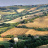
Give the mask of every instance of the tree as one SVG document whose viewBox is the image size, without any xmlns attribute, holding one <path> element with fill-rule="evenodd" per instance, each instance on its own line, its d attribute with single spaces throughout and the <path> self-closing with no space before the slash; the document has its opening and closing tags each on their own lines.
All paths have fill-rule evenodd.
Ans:
<svg viewBox="0 0 48 48">
<path fill-rule="evenodd" d="M 24 23 L 24 24 L 28 22 L 26 19 L 24 20 L 20 23 Z"/>
<path fill-rule="evenodd" d="M 23 19 L 22 16 L 21 19 Z"/>
<path fill-rule="evenodd" d="M 14 43 L 14 40 L 12 39 L 8 41 L 11 43 Z"/>
<path fill-rule="evenodd" d="M 0 48 L 5 48 L 5 46 L 4 45 L 0 45 Z"/>
</svg>

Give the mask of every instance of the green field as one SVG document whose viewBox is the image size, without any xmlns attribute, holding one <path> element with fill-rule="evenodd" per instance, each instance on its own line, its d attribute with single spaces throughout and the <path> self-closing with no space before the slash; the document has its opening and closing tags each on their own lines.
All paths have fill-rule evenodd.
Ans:
<svg viewBox="0 0 48 48">
<path fill-rule="evenodd" d="M 0 45 L 4 45 L 6 47 L 4 48 L 8 48 L 10 43 L 6 41 L 0 41 Z"/>
</svg>

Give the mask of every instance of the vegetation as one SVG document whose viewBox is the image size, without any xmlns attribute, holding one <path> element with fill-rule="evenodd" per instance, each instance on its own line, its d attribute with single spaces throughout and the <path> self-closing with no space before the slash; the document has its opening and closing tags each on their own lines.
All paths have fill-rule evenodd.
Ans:
<svg viewBox="0 0 48 48">
<path fill-rule="evenodd" d="M 47 10 L 48 6 L 48 5 L 41 5 L 43 6 L 39 5 L 41 6 L 37 5 L 25 6 L 19 5 L 21 6 L 14 6 L 4 7 L 0 7 L 0 11 L 2 15 L 0 17 L 0 21 L 2 24 L 0 24 L 1 28 L 0 26 L 0 34 L 7 31 L 8 30 L 15 27 L 20 28 L 34 29 L 40 31 L 48 31 L 48 28 L 40 28 L 32 27 L 28 27 L 24 25 L 22 26 L 17 26 L 20 24 L 25 24 L 31 22 L 33 22 L 34 19 L 41 17 L 48 16 L 48 10 L 47 12 L 48 8 Z M 15 48 L 26 48 L 24 47 L 31 48 L 35 48 L 42 45 L 48 44 L 48 35 L 46 36 L 38 36 L 26 35 L 22 35 L 20 36 L 16 36 L 19 38 L 19 42 L 16 42 L 18 43 L 14 45 L 14 40 L 11 39 L 10 41 L 6 42 L 7 41 L 1 42 L 0 43 L 0 48 L 8 48 L 10 46 L 8 45 L 13 46 Z M 2 23 L 3 22 L 10 21 L 15 19 L 19 17 L 22 17 L 19 19 L 23 19 L 23 16 L 25 16 L 25 18 L 27 18 L 26 14 L 27 15 L 33 15 L 33 14 L 35 15 L 31 18 L 33 19 L 27 19 L 24 20 L 20 22 L 15 23 L 11 23 L 5 24 L 7 23 Z M 11 35 L 7 35 L 2 38 L 13 38 L 15 36 Z M 25 9 L 25 10 L 19 13 L 17 10 L 18 9 Z M 36 13 L 40 13 L 41 12 L 44 14 L 40 15 L 36 15 Z M 35 9 L 31 10 L 31 9 L 35 7 L 38 7 L 34 10 Z M 1 34 L 0 36 L 1 38 Z M 8 9 L 9 9 L 9 10 L 8 11 Z M 40 10 L 41 9 L 43 10 Z M 45 10 L 44 11 L 44 9 L 45 9 Z M 38 10 L 40 11 L 37 11 Z M 7 13 L 7 14 L 6 15 L 6 13 Z M 10 45 L 10 44 L 11 44 L 12 45 Z"/>
<path fill-rule="evenodd" d="M 1 27 L 0 28 L 0 34 L 10 29 L 15 27 L 22 28 L 34 29 L 40 31 L 48 31 L 48 28 L 39 28 L 31 27 L 27 27 L 23 25 L 24 26 L 16 26 L 21 23 L 22 25 L 22 23 L 25 24 L 29 22 L 33 22 L 34 19 L 45 16 L 43 14 L 42 16 L 38 16 L 34 18 L 26 20 L 20 21 L 22 22 L 14 23 L 7 23 L 9 24 L 4 23 L 0 24 L 0 26 L 3 26 Z"/>
<path fill-rule="evenodd" d="M 8 24 L 4 23 L 2 24 L 0 24 L 0 26 L 3 26 L 1 27 L 0 28 L 0 34 L 12 28 L 16 27 L 19 23 Z"/>
<path fill-rule="evenodd" d="M 34 29 L 38 31 L 48 31 L 48 28 L 41 28 L 31 27 L 27 27 L 24 25 L 20 26 L 17 27 L 19 28 L 25 28 L 30 29 Z"/>
<path fill-rule="evenodd" d="M 0 48 L 5 48 L 4 45 L 0 45 Z"/>
<path fill-rule="evenodd" d="M 18 42 L 15 46 L 14 44 L 14 48 L 21 48 L 19 47 L 24 48 L 24 47 L 31 48 L 35 48 L 42 45 L 48 44 L 48 36 L 38 36 L 38 38 L 34 38 L 36 37 L 29 35 L 27 36 L 20 36 L 19 40 L 20 39 L 25 40 L 25 41 Z M 26 39 L 27 38 L 29 39 Z"/>
<path fill-rule="evenodd" d="M 48 5 L 43 5 L 43 6 L 38 7 L 39 5 L 33 5 L 33 6 L 22 6 L 22 5 L 21 6 L 9 6 L 9 7 L 0 7 L 1 14 L 3 14 L 1 15 L 1 19 L 0 20 L 2 21 L 3 20 L 3 22 L 9 21 L 18 18 L 18 17 L 22 17 L 22 16 L 31 15 L 31 14 L 39 13 L 39 12 L 43 12 L 44 15 L 46 15 L 46 13 L 45 12 L 47 12 Z M 19 13 L 19 12 L 17 11 L 18 9 L 25 9 L 25 10 Z M 33 10 L 30 10 L 31 9 L 37 7 L 36 9 Z M 39 10 L 39 11 L 36 11 L 36 10 Z M 35 12 L 32 12 L 32 11 L 35 11 Z M 44 8 L 46 9 L 45 11 Z M 28 11 L 29 9 L 30 11 Z M 40 9 L 42 9 L 40 10 Z M 9 9 L 9 10 L 8 9 Z M 31 12 L 31 13 L 30 12 Z M 7 14 L 6 14 L 7 13 Z M 26 17 L 25 17 L 26 18 Z"/>
<path fill-rule="evenodd" d="M 9 42 L 5 41 L 0 41 L 0 48 L 8 48 L 10 44 Z"/>
<path fill-rule="evenodd" d="M 13 38 L 15 36 L 11 35 L 7 35 L 7 36 L 2 37 L 4 38 Z"/>
</svg>

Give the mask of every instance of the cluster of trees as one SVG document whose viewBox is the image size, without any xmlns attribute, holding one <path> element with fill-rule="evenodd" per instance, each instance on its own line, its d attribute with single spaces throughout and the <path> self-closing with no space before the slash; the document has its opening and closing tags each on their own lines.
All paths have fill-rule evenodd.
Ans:
<svg viewBox="0 0 48 48">
<path fill-rule="evenodd" d="M 47 16 L 47 13 L 45 12 L 42 13 L 44 14 L 42 15 Z"/>
<path fill-rule="evenodd" d="M 13 38 L 15 36 L 13 35 L 8 35 L 6 36 L 2 37 L 4 38 Z"/>
<path fill-rule="evenodd" d="M 16 26 L 19 28 L 29 28 L 24 25 L 20 26 Z"/>
<path fill-rule="evenodd" d="M 7 23 L 0 24 L 0 26 L 3 26 L 1 28 L 7 27 L 7 28 L 0 31 L 0 34 L 12 28 L 17 27 L 18 24 L 20 24 L 20 22 L 18 23 L 14 23 L 8 24 L 10 23 L 6 24 Z"/>
<path fill-rule="evenodd" d="M 29 22 L 27 21 L 29 20 L 24 19 L 26 20 L 21 21 L 21 23 L 25 23 L 24 24 Z"/>
<path fill-rule="evenodd" d="M 34 30 L 43 31 L 48 31 L 48 28 L 37 28 Z"/>
<path fill-rule="evenodd" d="M 7 27 L 9 27 L 11 25 L 8 23 L 9 24 L 3 23 L 1 24 L 0 25 L 0 26 Z"/>
<path fill-rule="evenodd" d="M 18 28 L 22 28 L 33 29 L 40 31 L 48 31 L 48 28 L 40 28 L 32 27 L 28 27 L 24 25 L 20 26 L 18 26 Z"/>
<path fill-rule="evenodd" d="M 29 36 L 22 36 L 22 39 L 25 38 L 25 39 L 24 39 L 25 41 L 18 42 L 16 45 L 14 45 L 14 48 L 25 48 L 26 47 L 26 48 L 35 48 L 42 45 L 48 44 L 48 36 L 39 36 L 39 38 L 34 38 L 35 37 L 30 35 Z M 26 38 L 29 38 L 29 40 L 27 39 Z M 21 37 L 20 37 L 21 38 Z M 26 39 L 26 40 L 25 40 Z"/>
<path fill-rule="evenodd" d="M 25 23 L 24 24 L 29 22 L 33 22 L 33 20 L 40 17 L 47 16 L 47 13 L 43 12 L 43 15 L 38 15 L 40 16 L 34 15 L 34 18 L 30 19 L 26 20 L 28 19 L 26 19 L 22 21 L 21 22 L 21 23 Z M 22 17 L 21 18 L 22 20 Z"/>
<path fill-rule="evenodd" d="M 0 10 L 6 10 L 8 8 L 3 7 L 0 7 Z"/>
<path fill-rule="evenodd" d="M 26 15 L 22 13 L 19 13 L 16 11 L 17 14 L 15 14 L 3 15 L 2 17 L 4 21 L 4 22 L 9 21 L 15 19 L 19 17 L 22 17 Z"/>
<path fill-rule="evenodd" d="M 36 36 L 33 36 L 29 34 L 29 35 L 20 35 L 20 36 L 17 36 L 20 39 L 19 42 L 17 42 L 16 44 L 14 44 L 14 40 L 12 39 L 10 41 L 7 42 L 10 42 L 10 44 L 9 47 L 13 47 L 13 48 L 35 48 L 42 45 L 45 45 L 48 44 L 48 35 L 45 35 L 45 36 L 38 36 L 38 38 L 36 38 Z M 5 46 L 4 45 L 0 45 L 0 48 L 5 48 Z M 10 36 L 10 35 L 9 35 Z M 21 40 L 21 41 L 20 41 Z"/>
<path fill-rule="evenodd" d="M 0 34 L 12 28 L 10 27 L 7 28 L 0 31 Z"/>
</svg>

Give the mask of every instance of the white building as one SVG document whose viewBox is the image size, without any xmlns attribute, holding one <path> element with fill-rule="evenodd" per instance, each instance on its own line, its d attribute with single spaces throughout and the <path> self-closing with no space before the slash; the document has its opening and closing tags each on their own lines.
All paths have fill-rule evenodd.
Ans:
<svg viewBox="0 0 48 48">
<path fill-rule="evenodd" d="M 15 44 L 18 42 L 18 38 L 16 37 L 14 38 Z"/>
</svg>

